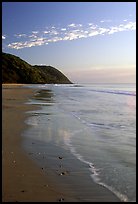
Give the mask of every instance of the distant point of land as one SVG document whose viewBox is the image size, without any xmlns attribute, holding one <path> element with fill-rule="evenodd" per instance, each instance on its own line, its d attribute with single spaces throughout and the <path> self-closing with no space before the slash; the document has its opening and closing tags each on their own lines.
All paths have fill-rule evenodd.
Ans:
<svg viewBox="0 0 138 204">
<path fill-rule="evenodd" d="M 32 84 L 72 84 L 72 82 L 61 72 L 57 69 L 51 66 L 42 66 L 37 65 L 33 66 L 29 64 L 25 61 L 18 57 L 17 56 L 6 53 L 2 53 L 2 83 L 13 83 Z"/>
</svg>

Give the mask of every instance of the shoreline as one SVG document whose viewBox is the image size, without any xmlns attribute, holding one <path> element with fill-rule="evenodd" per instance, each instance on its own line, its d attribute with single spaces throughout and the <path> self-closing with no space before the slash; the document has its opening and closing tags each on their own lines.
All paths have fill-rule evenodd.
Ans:
<svg viewBox="0 0 138 204">
<path fill-rule="evenodd" d="M 28 126 L 25 121 L 29 116 L 25 113 L 28 111 L 40 109 L 40 106 L 36 106 L 25 104 L 29 98 L 33 96 L 33 94 L 39 89 L 28 88 L 24 86 L 27 84 L 14 84 L 14 87 L 10 84 L 3 84 L 2 87 L 2 146 L 2 173 L 3 171 L 2 180 L 3 202 L 57 202 L 61 201 L 68 202 L 87 202 L 87 195 L 90 196 L 89 201 L 94 202 L 120 202 L 120 200 L 111 192 L 105 188 L 96 184 L 93 182 L 89 182 L 89 177 L 83 175 L 79 172 L 82 167 L 82 163 L 72 156 L 70 152 L 68 155 L 67 153 L 65 163 L 62 164 L 68 167 L 70 163 L 69 169 L 76 168 L 74 173 L 69 174 L 69 176 L 60 176 L 54 173 L 59 165 L 59 160 L 49 160 L 48 155 L 46 155 L 46 163 L 53 162 L 54 168 L 53 172 L 49 166 L 45 173 L 35 162 L 34 157 L 33 159 L 29 158 L 28 153 L 24 149 L 21 144 L 24 139 L 22 133 L 26 130 Z M 48 154 L 54 151 L 54 157 L 58 158 L 61 149 L 55 150 L 55 146 L 51 151 L 52 146 L 51 146 Z M 87 181 L 85 182 L 86 186 L 91 186 L 84 190 L 84 183 L 85 177 Z M 63 154 L 66 152 L 62 152 L 62 156 Z M 86 171 L 85 167 L 83 171 Z"/>
</svg>

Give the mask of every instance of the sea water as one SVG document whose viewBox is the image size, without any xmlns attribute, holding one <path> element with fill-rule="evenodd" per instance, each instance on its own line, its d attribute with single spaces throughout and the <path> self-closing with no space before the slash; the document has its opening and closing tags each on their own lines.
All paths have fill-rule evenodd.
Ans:
<svg viewBox="0 0 138 204">
<path fill-rule="evenodd" d="M 86 164 L 89 171 L 90 178 L 96 183 L 103 186 L 112 192 L 123 201 L 127 201 L 136 202 L 136 88 L 135 84 L 67 84 L 69 85 L 61 84 L 42 84 L 37 85 L 30 85 L 29 87 L 39 89 L 31 100 L 27 103 L 39 105 L 41 109 L 31 112 L 31 115 L 26 122 L 32 126 L 33 134 L 28 133 L 33 139 L 37 139 L 45 144 L 52 142 L 52 143 L 67 150 L 83 163 Z"/>
</svg>

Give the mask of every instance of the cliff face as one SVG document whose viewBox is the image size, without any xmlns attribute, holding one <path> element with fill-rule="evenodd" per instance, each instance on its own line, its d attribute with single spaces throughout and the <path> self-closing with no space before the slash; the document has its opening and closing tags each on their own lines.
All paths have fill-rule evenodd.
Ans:
<svg viewBox="0 0 138 204">
<path fill-rule="evenodd" d="M 72 83 L 66 76 L 57 69 L 53 67 L 49 66 L 39 66 L 37 65 L 33 66 L 29 64 L 23 60 L 16 56 L 10 54 L 4 53 L 2 53 L 2 83 L 16 83 L 35 84 L 39 83 L 42 84 L 46 84 L 44 83 L 51 84 L 49 83 L 56 84 L 68 84 Z"/>
</svg>

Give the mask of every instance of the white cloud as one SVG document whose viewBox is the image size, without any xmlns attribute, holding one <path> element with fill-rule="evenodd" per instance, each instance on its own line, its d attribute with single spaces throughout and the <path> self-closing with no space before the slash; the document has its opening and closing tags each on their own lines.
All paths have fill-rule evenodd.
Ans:
<svg viewBox="0 0 138 204">
<path fill-rule="evenodd" d="M 83 32 L 86 34 L 88 34 L 90 32 L 86 30 L 86 31 Z"/>
<path fill-rule="evenodd" d="M 73 23 L 71 24 L 69 24 L 68 27 L 75 27 L 77 26 Z"/>
<path fill-rule="evenodd" d="M 55 37 L 53 38 L 48 40 L 48 42 L 57 42 L 62 40 L 62 38 L 60 37 Z"/>
<path fill-rule="evenodd" d="M 33 34 L 31 35 L 27 36 L 30 38 L 37 38 L 39 37 Z"/>
<path fill-rule="evenodd" d="M 118 32 L 118 28 L 116 27 L 111 27 L 108 33 L 108 34 L 112 34 L 116 32 Z"/>
<path fill-rule="evenodd" d="M 108 32 L 110 30 L 106 28 L 101 28 L 103 27 L 99 28 L 99 34 L 104 34 Z"/>
<path fill-rule="evenodd" d="M 46 43 L 47 43 L 45 38 L 38 38 L 32 41 L 18 42 L 12 43 L 8 45 L 9 48 L 20 49 L 27 47 L 30 47 L 44 45 Z"/>
<path fill-rule="evenodd" d="M 77 24 L 71 23 L 73 24 L 68 25 L 68 28 L 58 28 L 54 27 L 48 28 L 47 27 L 45 31 L 38 32 L 40 31 L 34 31 L 30 32 L 33 34 L 27 36 L 27 34 L 18 34 L 14 35 L 18 38 L 21 37 L 27 37 L 24 39 L 28 39 L 26 41 L 16 42 L 11 43 L 7 46 L 10 48 L 17 49 L 21 49 L 27 47 L 39 46 L 43 45 L 47 45 L 48 43 L 52 43 L 56 42 L 63 41 L 75 40 L 83 38 L 88 38 L 99 35 L 110 35 L 119 32 L 123 31 L 127 31 L 136 30 L 136 22 L 129 22 L 123 21 L 123 23 L 119 25 L 113 26 L 113 25 L 109 27 L 110 26 L 99 26 L 95 24 L 91 23 L 87 24 L 88 25 Z M 5 39 L 5 37 L 3 34 L 2 39 Z"/>
<path fill-rule="evenodd" d="M 47 34 L 51 31 L 43 31 L 44 34 Z"/>
<path fill-rule="evenodd" d="M 93 30 L 97 28 L 99 26 L 95 25 L 90 26 L 90 29 L 94 29 Z"/>
<path fill-rule="evenodd" d="M 71 32 L 76 33 L 81 31 L 78 29 L 74 30 Z"/>
<path fill-rule="evenodd" d="M 124 28 L 130 30 L 136 30 L 136 22 L 129 22 L 128 24 L 124 25 Z"/>
<path fill-rule="evenodd" d="M 22 37 L 26 37 L 28 35 L 24 34 L 15 34 L 14 36 L 18 38 Z"/>
<path fill-rule="evenodd" d="M 33 34 L 38 34 L 40 32 L 38 31 L 32 31 Z"/>
<path fill-rule="evenodd" d="M 136 30 L 136 22 L 130 22 L 128 23 L 124 25 L 125 24 L 120 24 L 119 26 L 111 27 L 108 33 L 108 34 L 112 34 L 116 32 L 124 31 L 131 30 Z"/>
<path fill-rule="evenodd" d="M 74 29 L 76 30 L 69 31 L 68 34 L 67 32 L 63 38 L 63 40 L 74 40 L 87 37 L 87 35 L 84 30 Z"/>
<path fill-rule="evenodd" d="M 78 27 L 82 27 L 84 25 L 80 24 L 76 24 L 72 23 L 73 24 L 69 24 L 68 27 L 72 27 L 73 28 Z"/>
<path fill-rule="evenodd" d="M 104 23 L 108 23 L 113 21 L 109 19 L 104 19 L 106 20 L 102 20 L 99 22 Z"/>
<path fill-rule="evenodd" d="M 66 31 L 66 28 L 61 28 L 61 31 Z"/>
<path fill-rule="evenodd" d="M 51 30 L 50 33 L 52 35 L 58 35 L 59 33 L 55 30 Z"/>
<path fill-rule="evenodd" d="M 64 40 L 74 40 L 78 38 L 78 34 L 72 33 L 74 32 L 71 32 L 67 34 L 63 39 Z"/>
<path fill-rule="evenodd" d="M 2 35 L 2 40 L 6 39 L 6 36 L 4 35 Z"/>
<path fill-rule="evenodd" d="M 92 36 L 98 35 L 101 34 L 97 31 L 93 31 L 91 32 L 87 35 L 91 37 Z"/>
</svg>

